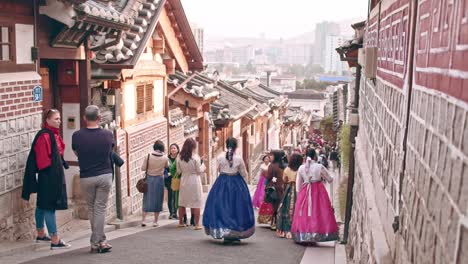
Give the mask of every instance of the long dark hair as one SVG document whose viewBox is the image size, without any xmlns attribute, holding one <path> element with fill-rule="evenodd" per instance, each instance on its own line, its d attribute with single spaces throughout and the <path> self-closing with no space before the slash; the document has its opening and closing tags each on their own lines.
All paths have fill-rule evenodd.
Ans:
<svg viewBox="0 0 468 264">
<path fill-rule="evenodd" d="M 297 171 L 302 164 L 303 162 L 303 158 L 300 154 L 294 153 L 296 154 L 292 154 L 289 159 L 288 166 L 291 170 L 296 171 Z"/>
<path fill-rule="evenodd" d="M 183 161 L 188 162 L 192 157 L 193 151 L 196 147 L 196 142 L 193 138 L 189 138 L 187 139 L 186 139 L 180 152 L 180 157 Z"/>
<path fill-rule="evenodd" d="M 225 158 L 229 161 L 231 168 L 233 165 L 233 156 L 235 151 L 237 147 L 237 139 L 233 138 L 234 137 L 229 137 L 226 141 L 226 147 L 227 149 Z"/>
<path fill-rule="evenodd" d="M 287 159 L 284 151 L 282 150 L 274 150 L 270 153 L 273 155 L 273 161 L 270 162 L 273 164 L 278 164 L 281 169 L 284 169 L 285 167 L 285 163 L 287 163 Z"/>
</svg>

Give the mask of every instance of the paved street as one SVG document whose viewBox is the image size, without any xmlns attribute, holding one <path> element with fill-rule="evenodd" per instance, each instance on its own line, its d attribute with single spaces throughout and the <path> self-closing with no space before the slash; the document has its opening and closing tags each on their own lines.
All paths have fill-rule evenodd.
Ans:
<svg viewBox="0 0 468 264">
<path fill-rule="evenodd" d="M 69 242 L 74 246 L 71 250 L 51 251 L 46 247 L 33 251 L 28 251 L 1 258 L 1 263 L 32 263 L 36 264 L 45 263 L 64 263 L 65 258 L 67 263 L 116 263 L 215 263 L 244 263 L 269 264 L 273 263 L 302 264 L 314 262 L 325 264 L 334 264 L 335 254 L 334 243 L 323 243 L 318 247 L 304 247 L 296 244 L 289 240 L 277 238 L 274 233 L 264 226 L 258 226 L 254 236 L 244 241 L 239 245 L 224 245 L 221 240 L 214 240 L 205 235 L 203 231 L 196 231 L 189 228 L 176 228 L 176 222 L 168 220 L 161 220 L 161 226 L 157 228 L 147 228 L 135 227 L 117 230 L 107 234 L 114 248 L 111 253 L 103 254 L 89 254 L 88 237 L 83 237 Z"/>
<path fill-rule="evenodd" d="M 205 235 L 203 231 L 196 231 L 191 228 L 176 228 L 176 221 L 170 220 L 160 220 L 160 227 L 156 228 L 148 227 L 133 227 L 120 229 L 107 233 L 108 238 L 115 249 L 110 253 L 104 254 L 89 254 L 89 234 L 68 241 L 74 246 L 68 250 L 50 251 L 47 245 L 34 250 L 28 250 L 0 258 L 0 263 L 30 263 L 34 264 L 47 263 L 63 263 L 65 258 L 67 263 L 100 263 L 183 263 L 203 264 L 214 263 L 241 263 L 270 264 L 274 263 L 295 264 L 317 263 L 324 264 L 334 264 L 344 263 L 344 255 L 340 256 L 339 249 L 335 249 L 335 242 L 320 243 L 318 247 L 305 247 L 294 243 L 290 240 L 276 237 L 275 233 L 265 226 L 257 226 L 256 232 L 251 238 L 242 241 L 241 245 L 224 245 L 221 240 L 215 240 Z M 250 189 L 254 191 L 254 185 Z M 331 186 L 327 185 L 327 189 Z"/>
</svg>

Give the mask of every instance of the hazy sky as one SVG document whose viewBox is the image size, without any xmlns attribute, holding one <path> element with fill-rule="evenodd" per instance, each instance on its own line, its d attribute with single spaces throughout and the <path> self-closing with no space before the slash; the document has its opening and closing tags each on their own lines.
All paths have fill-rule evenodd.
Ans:
<svg viewBox="0 0 468 264">
<path fill-rule="evenodd" d="M 181 0 L 189 20 L 195 22 L 205 28 L 205 34 L 213 36 L 236 37 L 258 37 L 263 32 L 267 38 L 286 38 L 294 36 L 313 30 L 316 23 L 324 20 L 335 21 L 352 18 L 367 18 L 367 12 L 368 0 Z"/>
</svg>

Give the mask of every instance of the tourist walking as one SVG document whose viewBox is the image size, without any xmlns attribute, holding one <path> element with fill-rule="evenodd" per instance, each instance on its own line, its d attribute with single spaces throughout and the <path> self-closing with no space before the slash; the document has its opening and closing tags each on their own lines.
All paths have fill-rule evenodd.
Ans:
<svg viewBox="0 0 468 264">
<path fill-rule="evenodd" d="M 100 128 L 99 124 L 101 117 L 99 108 L 95 105 L 90 105 L 85 108 L 84 118 L 86 126 L 73 134 L 72 139 L 72 148 L 78 158 L 80 173 L 80 178 L 81 194 L 85 197 L 88 208 L 89 220 L 90 220 L 92 233 L 90 240 L 91 246 L 91 252 L 100 253 L 109 252 L 112 247 L 106 240 L 104 229 L 108 199 L 112 184 L 112 171 L 111 155 L 114 144 L 113 132 Z"/>
<path fill-rule="evenodd" d="M 158 221 L 159 215 L 162 210 L 162 208 L 164 197 L 164 171 L 169 167 L 168 158 L 164 153 L 165 148 L 164 144 L 161 140 L 157 140 L 153 146 L 153 153 L 149 154 L 143 161 L 141 168 L 142 171 L 145 171 L 146 175 L 147 190 L 144 194 L 143 199 L 143 207 L 141 227 L 146 226 L 145 219 L 148 212 L 154 212 L 153 228 L 159 226 Z"/>
<path fill-rule="evenodd" d="M 199 156 L 196 154 L 197 144 L 193 138 L 189 138 L 185 140 L 179 156 L 176 161 L 176 173 L 180 175 L 181 178 L 179 194 L 179 223 L 178 227 L 185 227 L 183 220 L 186 215 L 186 208 L 191 208 L 191 214 L 194 218 L 195 230 L 201 230 L 202 226 L 199 225 L 200 215 L 200 209 L 203 205 L 201 176 L 206 168 Z"/>
<path fill-rule="evenodd" d="M 265 192 L 265 186 L 266 184 L 265 175 L 267 171 L 270 162 L 268 154 L 262 157 L 262 163 L 260 167 L 259 175 L 256 189 L 254 195 L 252 199 L 253 207 L 258 209 L 261 205 L 264 200 Z"/>
<path fill-rule="evenodd" d="M 296 202 L 291 232 L 294 241 L 298 243 L 304 243 L 308 244 L 318 242 L 338 240 L 338 228 L 334 214 L 327 191 L 323 183 L 323 179 L 329 183 L 333 181 L 326 168 L 322 165 L 316 162 L 317 156 L 315 151 L 312 149 L 308 151 L 306 163 L 300 167 L 297 174 L 296 187 L 299 191 Z"/>
<path fill-rule="evenodd" d="M 56 210 L 64 210 L 68 208 L 64 168 L 68 168 L 63 159 L 65 145 L 60 135 L 61 116 L 59 111 L 55 109 L 50 109 L 44 113 L 42 128 L 36 135 L 33 141 L 31 149 L 27 160 L 23 182 L 22 193 L 22 198 L 29 202 L 30 194 L 37 193 L 35 216 L 37 233 L 36 242 L 45 242 L 51 244 L 51 249 L 63 249 L 72 247 L 59 238 L 57 230 L 56 219 Z M 44 222 L 47 227 L 48 235 L 44 229 Z"/>
<path fill-rule="evenodd" d="M 293 153 L 289 158 L 288 167 L 284 171 L 283 175 L 283 179 L 285 183 L 285 188 L 284 195 L 278 210 L 278 216 L 277 233 L 279 237 L 285 237 L 289 239 L 292 238 L 291 231 L 291 227 L 294 213 L 296 198 L 296 178 L 297 172 L 299 168 L 303 163 L 303 159 L 301 155 L 297 153 Z"/>
<path fill-rule="evenodd" d="M 176 159 L 180 151 L 179 147 L 176 143 L 170 144 L 168 159 L 169 163 L 168 172 L 168 176 L 165 180 L 165 184 L 168 194 L 168 207 L 170 214 L 169 219 L 178 219 L 177 213 L 178 207 L 179 192 L 180 182 L 180 175 L 177 174 Z"/>
<path fill-rule="evenodd" d="M 226 140 L 226 153 L 217 158 L 218 168 L 219 175 L 209 193 L 206 203 L 203 218 L 203 225 L 205 228 L 205 233 L 216 239 L 224 239 L 225 242 L 238 242 L 253 235 L 255 231 L 255 218 L 248 187 L 246 183 L 247 173 L 243 158 L 239 155 L 235 154 L 237 147 L 237 139 L 231 137 Z"/>
<path fill-rule="evenodd" d="M 272 151 L 270 158 L 272 161 L 270 165 L 266 174 L 266 178 L 268 182 L 266 189 L 266 197 L 268 201 L 268 188 L 274 189 L 274 200 L 269 201 L 272 205 L 272 216 L 270 224 L 272 230 L 276 231 L 277 225 L 277 217 L 278 209 L 282 199 L 284 191 L 283 171 L 286 166 L 285 158 L 286 158 L 284 151 L 280 150 Z"/>
</svg>

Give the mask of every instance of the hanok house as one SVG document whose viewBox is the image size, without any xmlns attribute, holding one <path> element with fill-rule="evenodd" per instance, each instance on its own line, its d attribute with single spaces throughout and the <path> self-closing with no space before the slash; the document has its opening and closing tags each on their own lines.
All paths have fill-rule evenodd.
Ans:
<svg viewBox="0 0 468 264">
<path fill-rule="evenodd" d="M 247 81 L 236 82 L 241 86 L 243 91 L 251 96 L 255 96 L 255 98 L 258 98 L 264 102 L 267 102 L 270 108 L 270 113 L 266 127 L 262 127 L 262 133 L 266 134 L 265 146 L 266 150 L 278 149 L 282 147 L 282 142 L 280 142 L 280 136 L 282 124 L 282 117 L 286 110 L 289 103 L 287 98 L 286 98 L 280 93 L 274 90 L 273 90 L 262 84 L 257 80 L 245 80 Z"/>
<path fill-rule="evenodd" d="M 13 1 L 6 0 L 0 3 L 0 80 L 1 86 L 0 93 L 2 97 L 0 119 L 0 125 L 2 137 L 0 152 L 0 204 L 5 205 L 0 211 L 0 232 L 3 239 L 28 239 L 33 237 L 34 229 L 33 212 L 35 201 L 31 201 L 31 207 L 25 208 L 20 203 L 21 182 L 27 154 L 36 131 L 40 129 L 42 109 L 56 108 L 62 111 L 63 126 L 61 132 L 67 146 L 71 145 L 71 134 L 80 127 L 80 117 L 89 101 L 90 69 L 89 52 L 87 52 L 86 40 L 90 35 L 102 32 L 117 35 L 128 27 L 128 18 L 115 9 L 109 10 L 95 1 L 57 1 L 51 0 L 38 2 L 25 0 Z M 72 209 L 58 213 L 58 223 L 59 227 L 73 218 Z M 69 169 L 66 174 L 69 197 L 73 194 L 73 175 L 77 170 Z M 76 160 L 69 146 L 65 153 L 65 159 L 76 166 Z"/>
<path fill-rule="evenodd" d="M 169 140 L 169 144 L 176 143 L 181 147 L 185 140 L 190 137 L 195 139 L 198 143 L 198 154 L 202 157 L 206 157 L 206 167 L 210 169 L 213 165 L 211 158 L 212 148 L 212 137 L 213 123 L 209 115 L 210 109 L 210 103 L 214 102 L 219 96 L 219 91 L 214 88 L 214 81 L 204 78 L 204 76 L 197 72 L 187 75 L 177 70 L 174 75 L 173 73 L 168 79 L 168 97 L 167 95 L 169 114 L 170 133 Z M 212 170 L 207 170 L 204 177 L 202 179 L 202 183 L 206 192 L 209 186 L 213 183 Z"/>
<path fill-rule="evenodd" d="M 250 101 L 248 96 L 239 92 L 237 89 L 222 81 L 213 80 L 206 76 L 204 76 L 204 81 L 210 81 L 214 83 L 214 88 L 219 91 L 220 94 L 218 99 L 211 104 L 211 115 L 214 125 L 213 143 L 211 157 L 213 163 L 211 167 L 212 180 L 214 181 L 217 176 L 216 167 L 217 167 L 216 158 L 225 150 L 225 142 L 228 137 L 235 137 L 238 141 L 237 153 L 243 157 L 244 161 L 248 161 L 248 149 L 247 151 L 249 137 L 247 129 L 248 124 L 242 119 L 251 111 L 255 109 L 256 104 Z"/>
<path fill-rule="evenodd" d="M 284 143 L 283 147 L 289 147 L 293 149 L 302 143 L 303 140 L 308 138 L 308 133 L 310 125 L 311 119 L 311 111 L 304 111 L 301 107 L 293 106 L 289 106 L 286 112 L 283 116 L 283 138 L 282 140 Z"/>
<path fill-rule="evenodd" d="M 201 54 L 197 46 L 183 9 L 180 0 L 126 1 L 121 8 L 124 15 L 128 16 L 130 20 L 130 28 L 117 36 L 110 36 L 106 34 L 95 35 L 91 38 L 90 45 L 95 55 L 91 66 L 92 92 L 92 102 L 100 106 L 104 109 L 111 109 L 120 128 L 116 130 L 116 135 L 119 154 L 127 161 L 124 167 L 117 172 L 119 177 L 117 190 L 122 198 L 117 200 L 118 217 L 141 212 L 142 196 L 135 188 L 136 181 L 145 175 L 140 169 L 143 159 L 152 149 L 153 143 L 159 139 L 167 144 L 171 125 L 168 126 L 166 115 L 172 114 L 177 119 L 177 112 L 170 112 L 166 101 L 168 76 L 177 70 L 186 73 L 190 71 L 202 70 L 203 66 Z M 195 126 L 188 124 L 189 120 L 184 120 L 184 127 Z"/>
</svg>

